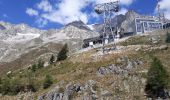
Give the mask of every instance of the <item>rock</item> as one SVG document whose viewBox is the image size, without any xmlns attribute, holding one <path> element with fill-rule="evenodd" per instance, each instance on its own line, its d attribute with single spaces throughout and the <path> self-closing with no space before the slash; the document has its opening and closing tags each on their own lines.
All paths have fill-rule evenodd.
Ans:
<svg viewBox="0 0 170 100">
<path fill-rule="evenodd" d="M 74 85 L 71 83 L 69 83 L 66 87 L 63 98 L 65 100 L 69 100 L 70 96 L 74 93 L 75 89 Z"/>
<path fill-rule="evenodd" d="M 75 89 L 76 93 L 77 92 L 81 91 L 81 87 L 80 83 L 78 83 L 74 85 Z"/>
<path fill-rule="evenodd" d="M 98 74 L 105 75 L 110 73 L 108 69 L 104 67 L 100 67 L 98 71 L 100 73 Z"/>
<path fill-rule="evenodd" d="M 168 46 L 166 45 L 162 45 L 158 48 L 161 50 L 167 50 L 168 48 Z"/>
<path fill-rule="evenodd" d="M 13 72 L 11 71 L 9 71 L 8 70 L 7 75 L 9 75 Z"/>
<path fill-rule="evenodd" d="M 142 84 L 145 84 L 147 80 L 144 78 L 141 79 Z"/>
<path fill-rule="evenodd" d="M 44 67 L 48 67 L 49 65 L 48 61 L 47 63 L 46 61 L 44 64 Z"/>
<path fill-rule="evenodd" d="M 123 59 L 119 58 L 117 60 L 118 63 L 122 62 L 122 60 Z"/>
<path fill-rule="evenodd" d="M 91 100 L 97 100 L 98 98 L 97 94 L 92 94 L 91 98 L 93 99 Z"/>
<path fill-rule="evenodd" d="M 123 83 L 124 87 L 127 92 L 130 92 L 130 87 L 127 80 L 126 79 Z"/>
<path fill-rule="evenodd" d="M 95 85 L 97 83 L 93 80 L 88 80 L 88 84 L 91 86 Z"/>
<path fill-rule="evenodd" d="M 91 98 L 89 96 L 85 95 L 86 96 L 82 96 L 81 99 L 82 100 L 91 100 Z"/>
<path fill-rule="evenodd" d="M 127 67 L 126 67 L 128 70 L 133 68 L 133 63 L 132 62 L 128 60 L 127 65 Z"/>
<path fill-rule="evenodd" d="M 157 44 L 159 41 L 159 39 L 155 37 L 152 37 L 151 40 L 153 44 Z"/>
<path fill-rule="evenodd" d="M 128 71 L 124 69 L 121 68 L 121 66 L 117 66 L 113 64 L 111 65 L 110 65 L 106 67 L 100 67 L 98 71 L 99 75 L 103 75 L 112 74 L 123 75 L 121 74 L 126 75 L 128 74 Z"/>
<path fill-rule="evenodd" d="M 63 93 L 55 93 L 54 96 L 53 100 L 62 100 L 63 96 Z"/>
<path fill-rule="evenodd" d="M 136 48 L 135 51 L 140 51 L 142 49 L 140 48 Z"/>
<path fill-rule="evenodd" d="M 34 100 L 34 97 L 32 92 L 28 92 L 24 93 L 20 92 L 17 96 L 17 100 Z M 39 100 L 44 100 L 42 99 L 41 99 Z"/>
<path fill-rule="evenodd" d="M 59 94 L 59 86 L 56 86 L 54 89 L 45 94 L 43 94 L 43 95 L 38 97 L 38 100 L 62 100 L 63 96 L 62 96 L 60 92 Z M 57 99 L 58 98 L 60 99 Z"/>
<path fill-rule="evenodd" d="M 101 91 L 101 95 L 106 97 L 111 96 L 112 96 L 112 93 L 108 92 L 110 91 L 105 90 L 103 91 Z"/>
<path fill-rule="evenodd" d="M 44 96 L 39 96 L 37 100 L 44 100 Z M 20 99 L 19 98 L 19 100 L 20 100 Z"/>
</svg>

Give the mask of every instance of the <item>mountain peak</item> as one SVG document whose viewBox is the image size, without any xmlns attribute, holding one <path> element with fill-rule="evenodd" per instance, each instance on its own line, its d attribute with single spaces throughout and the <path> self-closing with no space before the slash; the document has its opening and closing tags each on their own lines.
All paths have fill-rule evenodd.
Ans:
<svg viewBox="0 0 170 100">
<path fill-rule="evenodd" d="M 85 30 L 91 30 L 83 21 L 79 20 L 80 21 L 74 21 L 70 23 L 69 22 L 66 26 L 65 24 L 66 27 L 71 26 L 72 26 Z"/>
<path fill-rule="evenodd" d="M 132 16 L 135 17 L 139 16 L 139 14 L 133 10 L 128 10 L 128 11 L 125 15 L 125 16 L 130 17 Z"/>
</svg>

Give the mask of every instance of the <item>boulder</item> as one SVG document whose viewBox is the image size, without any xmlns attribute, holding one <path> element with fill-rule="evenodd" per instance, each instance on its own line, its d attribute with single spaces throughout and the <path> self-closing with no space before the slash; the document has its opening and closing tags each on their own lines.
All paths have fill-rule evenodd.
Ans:
<svg viewBox="0 0 170 100">
<path fill-rule="evenodd" d="M 166 45 L 162 45 L 158 48 L 161 50 L 167 50 L 168 48 L 168 46 Z"/>
</svg>

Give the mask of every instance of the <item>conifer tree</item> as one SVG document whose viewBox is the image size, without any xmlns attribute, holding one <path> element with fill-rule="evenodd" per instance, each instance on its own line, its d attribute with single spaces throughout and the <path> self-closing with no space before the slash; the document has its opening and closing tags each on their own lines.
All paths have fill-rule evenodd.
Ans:
<svg viewBox="0 0 170 100">
<path fill-rule="evenodd" d="M 61 61 L 66 59 L 67 58 L 68 50 L 68 45 L 66 43 L 58 54 L 57 59 L 57 61 Z"/>
<path fill-rule="evenodd" d="M 151 66 L 148 72 L 147 79 L 147 83 L 145 88 L 145 92 L 149 95 L 148 96 L 153 98 L 162 97 L 162 98 L 166 97 L 166 94 L 164 90 L 167 89 L 169 80 L 169 76 L 168 73 L 164 67 L 159 59 L 155 58 L 153 58 L 153 60 L 151 64 Z"/>
</svg>

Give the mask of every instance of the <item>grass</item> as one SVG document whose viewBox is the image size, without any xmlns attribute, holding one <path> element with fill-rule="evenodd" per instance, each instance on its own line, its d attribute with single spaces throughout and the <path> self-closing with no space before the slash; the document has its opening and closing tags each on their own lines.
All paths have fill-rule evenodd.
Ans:
<svg viewBox="0 0 170 100">
<path fill-rule="evenodd" d="M 146 73 L 141 73 L 141 71 L 146 70 L 150 67 L 149 66 L 151 60 L 149 56 L 151 53 L 155 56 L 158 57 L 170 73 L 170 66 L 169 68 L 170 62 L 169 63 L 170 55 L 170 49 L 163 51 L 145 52 L 142 50 L 137 52 L 135 51 L 131 51 L 131 52 L 111 54 L 99 57 L 98 58 L 97 60 L 92 60 L 93 57 L 90 55 L 94 55 L 96 52 L 96 50 L 92 50 L 87 52 L 82 53 L 73 55 L 66 60 L 59 62 L 53 64 L 45 68 L 38 69 L 34 74 L 35 76 L 35 83 L 37 87 L 38 91 L 33 95 L 36 97 L 41 94 L 48 91 L 56 86 L 56 84 L 60 83 L 60 81 L 64 81 L 63 87 L 60 87 L 62 88 L 58 90 L 62 92 L 64 91 L 64 85 L 68 84 L 70 82 L 77 82 L 84 83 L 88 81 L 89 80 L 94 80 L 98 82 L 97 86 L 93 86 L 94 90 L 100 91 L 99 87 L 101 87 L 113 92 L 113 94 L 115 93 L 119 94 L 122 93 L 121 87 L 123 87 L 123 82 L 125 78 L 122 76 L 113 75 L 101 77 L 96 77 L 96 73 L 99 67 L 103 66 L 107 66 L 111 64 L 122 64 L 117 62 L 117 59 L 123 56 L 127 56 L 130 59 L 139 59 L 143 61 L 144 65 L 138 67 L 130 71 L 130 73 L 127 77 L 126 79 L 127 81 L 132 80 L 128 83 L 132 84 L 130 86 L 130 93 L 123 92 L 122 96 L 127 96 L 127 94 L 131 96 L 135 99 L 144 98 L 142 93 L 139 93 L 139 89 L 143 87 L 145 85 L 140 82 L 135 83 L 131 82 L 133 80 L 128 77 L 133 77 L 146 78 Z M 144 36 L 143 36 L 141 37 L 133 37 L 126 41 L 119 44 L 124 45 L 137 45 L 142 44 L 146 45 L 151 43 L 147 40 L 150 39 Z M 26 76 L 27 70 L 28 69 L 21 69 L 12 73 L 12 76 L 15 77 L 19 78 L 22 84 L 26 84 L 27 82 Z M 53 85 L 48 89 L 43 89 L 42 86 L 43 80 L 46 75 L 48 75 L 52 76 L 54 85 Z M 135 85 L 140 85 L 140 87 L 139 88 L 135 88 Z M 113 87 L 118 86 L 117 90 Z M 133 86 L 135 89 L 131 89 Z M 136 41 L 134 43 L 134 40 L 138 40 Z"/>
<path fill-rule="evenodd" d="M 146 45 L 147 44 L 151 44 L 151 42 L 148 37 L 144 36 L 140 37 L 142 36 L 134 36 L 136 37 L 132 37 L 127 40 L 120 43 L 118 44 L 121 45 L 125 46 L 132 45 L 137 45 L 142 44 L 140 45 L 144 44 Z"/>
<path fill-rule="evenodd" d="M 166 32 L 164 31 L 159 31 L 159 32 L 154 34 L 152 33 L 148 33 L 148 35 L 139 36 L 135 36 L 131 37 L 128 39 L 122 42 L 118 43 L 118 45 L 128 46 L 129 45 L 154 45 L 165 44 L 166 36 Z M 157 43 L 153 43 L 152 40 L 153 37 L 159 41 Z"/>
</svg>

